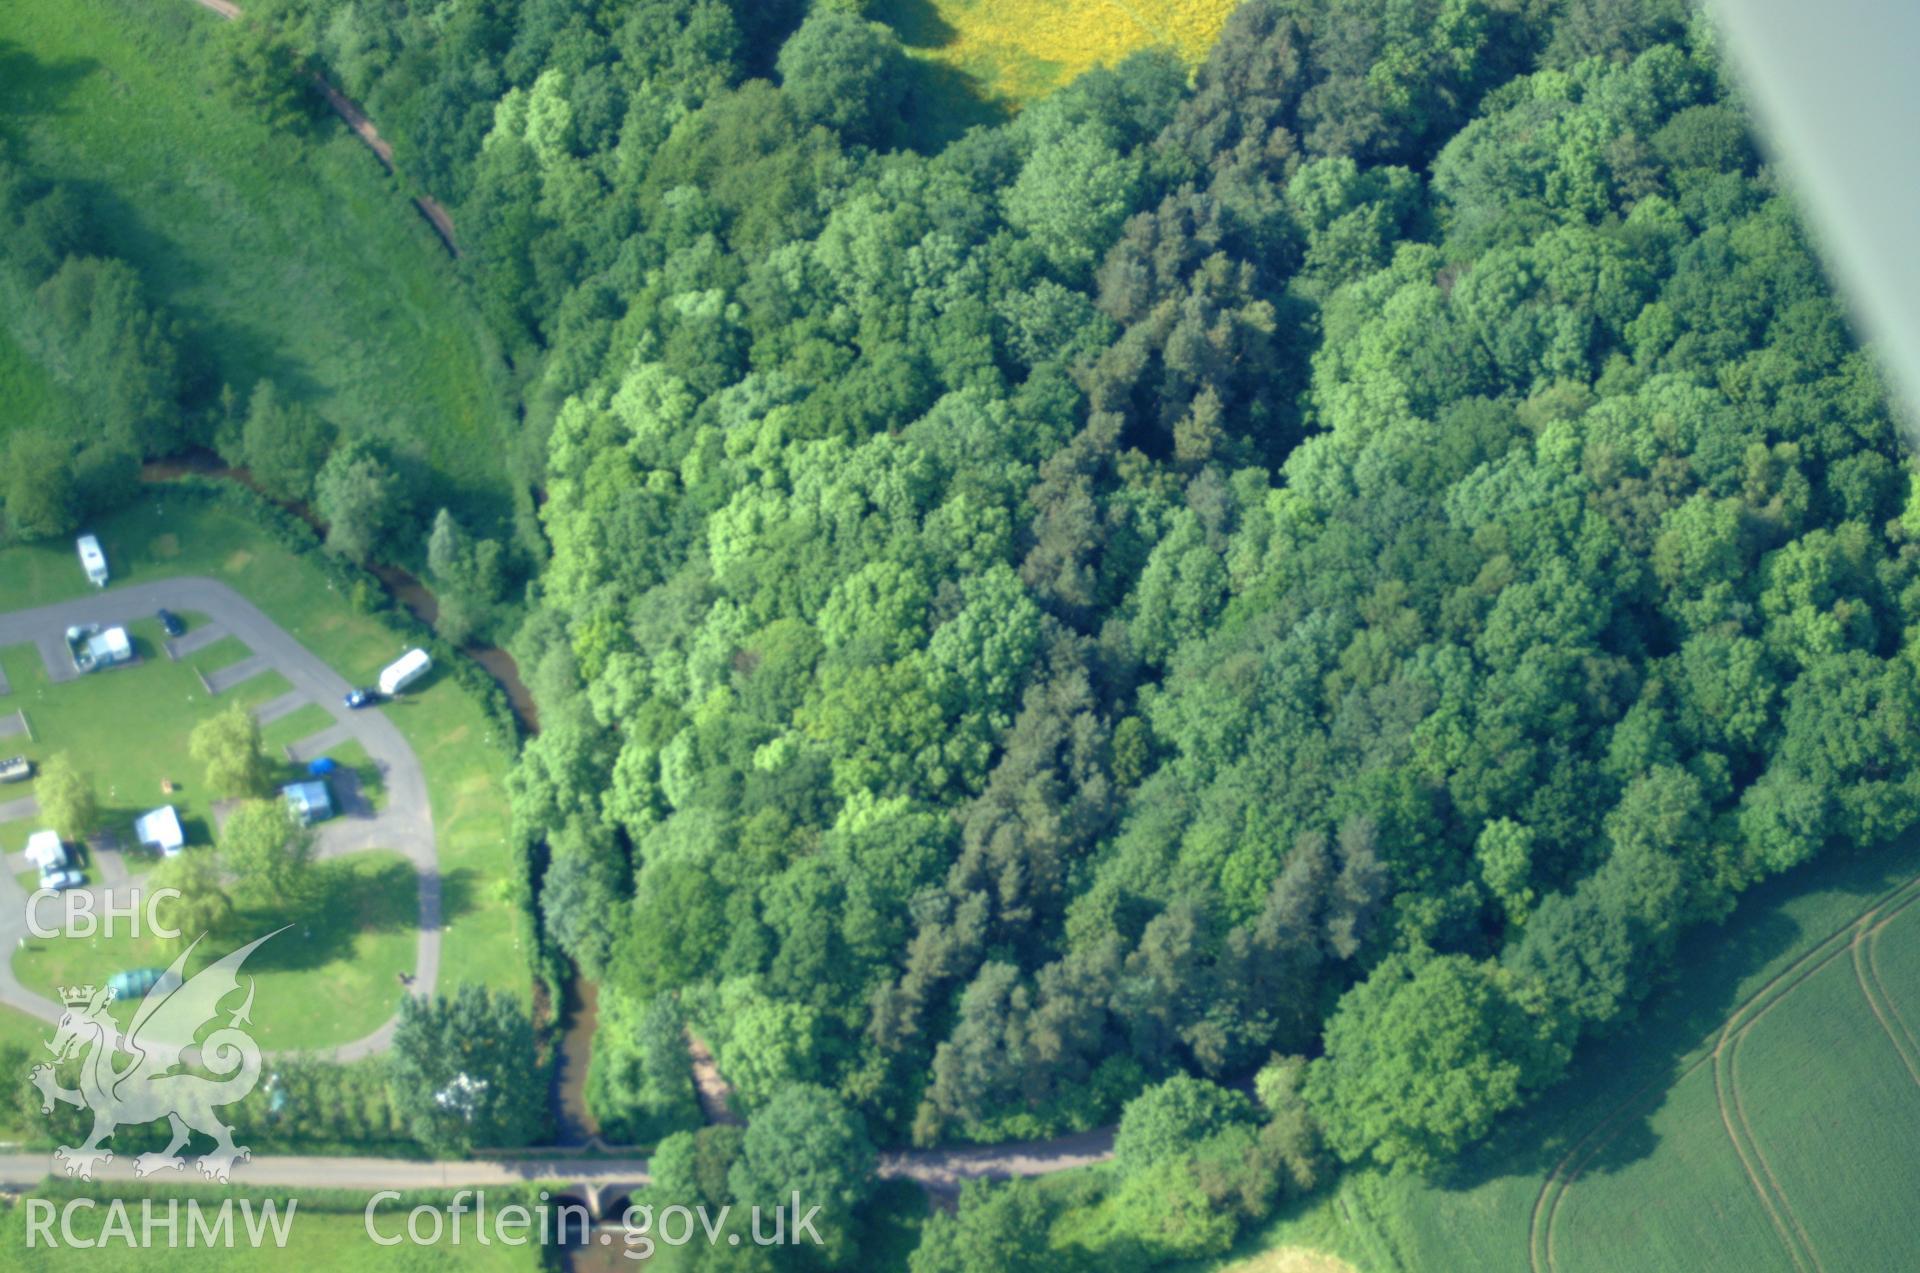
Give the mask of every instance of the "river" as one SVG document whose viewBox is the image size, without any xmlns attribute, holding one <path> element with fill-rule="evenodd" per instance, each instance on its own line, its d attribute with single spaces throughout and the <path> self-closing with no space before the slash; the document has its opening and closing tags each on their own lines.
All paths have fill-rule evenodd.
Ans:
<svg viewBox="0 0 1920 1273">
<path fill-rule="evenodd" d="M 481 665 L 505 692 L 516 715 L 529 735 L 539 733 L 538 707 L 520 674 L 516 661 L 505 649 L 497 646 L 468 645 L 461 651 Z M 431 628 L 439 615 L 437 599 L 419 578 L 397 566 L 379 565 L 371 569 L 392 595 L 414 616 Z"/>
<path fill-rule="evenodd" d="M 554 1114 L 561 1144 L 569 1146 L 583 1145 L 599 1134 L 599 1127 L 587 1105 L 586 1086 L 593 1036 L 597 1027 L 598 986 L 577 975 L 568 987 L 569 1005 L 565 1028 L 560 1038 L 554 1080 Z"/>
<path fill-rule="evenodd" d="M 499 646 L 468 645 L 462 652 L 482 666 L 502 689 L 527 734 L 539 733 L 538 708 L 511 654 Z M 189 476 L 235 481 L 267 499 L 244 468 L 228 466 L 212 451 L 197 450 L 180 457 L 144 464 L 141 476 L 143 482 L 158 483 Z M 420 578 L 397 566 L 381 565 L 371 570 L 401 605 L 427 626 L 432 627 L 438 617 L 438 601 Z M 324 526 L 308 506 L 273 502 L 324 534 Z"/>
</svg>

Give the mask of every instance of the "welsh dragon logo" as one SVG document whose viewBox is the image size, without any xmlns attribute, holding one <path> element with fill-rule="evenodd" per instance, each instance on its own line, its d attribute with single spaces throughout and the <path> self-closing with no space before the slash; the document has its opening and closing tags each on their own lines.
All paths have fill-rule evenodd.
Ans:
<svg viewBox="0 0 1920 1273">
<path fill-rule="evenodd" d="M 115 996 L 112 988 L 76 987 L 62 990 L 66 1009 L 48 1046 L 54 1062 L 35 1065 L 30 1077 L 43 1096 L 43 1113 L 51 1113 L 56 1101 L 93 1111 L 92 1135 L 79 1147 L 62 1146 L 54 1151 L 55 1166 L 69 1176 L 91 1180 L 96 1163 L 111 1162 L 114 1153 L 102 1145 L 121 1126 L 168 1120 L 172 1138 L 165 1150 L 140 1154 L 134 1167 L 137 1177 L 186 1167 L 180 1152 L 195 1130 L 215 1140 L 216 1148 L 199 1159 L 198 1170 L 211 1179 L 228 1182 L 234 1162 L 249 1159 L 250 1151 L 233 1143 L 232 1132 L 215 1110 L 247 1097 L 260 1080 L 261 1049 L 242 1027 L 249 1023 L 255 989 L 249 977 L 244 1002 L 197 1044 L 195 1035 L 220 1016 L 222 1001 L 240 990 L 239 969 L 249 955 L 277 931 L 229 953 L 188 979 L 183 974 L 199 938 L 181 954 L 145 994 L 124 1035 L 109 1011 Z M 60 1088 L 54 1067 L 83 1052 L 77 1089 Z M 211 1078 L 186 1068 L 194 1054 Z"/>
</svg>

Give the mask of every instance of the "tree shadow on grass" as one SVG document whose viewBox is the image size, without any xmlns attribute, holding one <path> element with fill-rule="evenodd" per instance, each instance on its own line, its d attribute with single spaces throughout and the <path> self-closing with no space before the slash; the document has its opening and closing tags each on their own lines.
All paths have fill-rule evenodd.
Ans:
<svg viewBox="0 0 1920 1273">
<path fill-rule="evenodd" d="M 960 33 L 946 19 L 933 0 L 887 0 L 875 15 L 892 27 L 904 46 L 919 49 L 932 49 L 944 47 L 954 41 Z"/>
<path fill-rule="evenodd" d="M 355 938 L 362 933 L 381 934 L 413 931 L 419 927 L 419 877 L 410 862 L 397 858 L 370 864 L 361 854 L 320 862 L 313 867 L 312 893 L 307 898 L 280 906 L 252 901 L 236 910 L 222 932 L 235 942 L 247 941 L 288 926 L 283 938 L 265 943 L 249 960 L 249 966 L 264 971 L 306 971 L 352 957 Z M 440 875 L 441 927 L 474 909 L 478 899 L 481 873 L 468 867 Z"/>
<path fill-rule="evenodd" d="M 1565 1162 L 1586 1174 L 1616 1172 L 1643 1160 L 1659 1148 L 1660 1139 L 1651 1122 L 1676 1083 L 1695 1068 L 1712 1064 L 1701 1056 L 1730 1017 L 1755 993 L 1752 974 L 1794 952 L 1819 947 L 1846 920 L 1920 869 L 1920 847 L 1911 839 L 1872 851 L 1818 861 L 1752 888 L 1727 922 L 1689 932 L 1657 978 L 1639 1012 L 1620 1028 L 1582 1043 L 1567 1081 L 1544 1093 L 1533 1107 L 1503 1122 L 1489 1140 L 1463 1157 L 1439 1184 L 1442 1188 L 1467 1190 L 1510 1175 L 1542 1175 Z M 1843 892 L 1859 903 L 1836 907 L 1809 925 L 1783 909 L 1783 903 L 1811 891 Z"/>
<path fill-rule="evenodd" d="M 100 64 L 92 58 L 75 58 L 51 62 L 43 61 L 14 41 L 0 39 L 0 117 L 60 114 L 74 85 L 100 68 Z"/>
<path fill-rule="evenodd" d="M 908 63 L 909 93 L 903 120 L 911 149 L 931 155 L 977 126 L 992 126 L 1005 122 L 1013 113 L 1009 103 L 988 96 L 977 78 L 945 62 L 916 56 Z"/>
<path fill-rule="evenodd" d="M 441 897 L 441 925 L 443 929 L 454 920 L 474 910 L 477 903 L 481 874 L 473 868 L 461 867 L 440 875 Z"/>
<path fill-rule="evenodd" d="M 418 924 L 417 877 L 408 861 L 397 859 L 372 864 L 344 857 L 314 866 L 311 896 L 298 904 L 284 907 L 253 905 L 237 910 L 228 928 L 236 934 L 249 934 L 247 939 L 291 925 L 283 939 L 266 943 L 249 959 L 249 966 L 262 971 L 308 970 L 351 957 L 355 938 L 362 933 L 388 933 L 413 929 Z"/>
<path fill-rule="evenodd" d="M 384 791 L 384 767 L 375 762 L 357 766 L 341 764 L 326 776 L 337 814 L 341 818 L 364 820 L 376 817 L 378 800 Z"/>
<path fill-rule="evenodd" d="M 904 47 L 914 52 L 906 68 L 910 92 L 903 112 L 901 144 L 922 153 L 935 153 L 975 126 L 991 126 L 1005 121 L 1013 113 L 1009 104 L 991 97 L 977 78 L 931 54 L 954 43 L 962 33 L 949 22 L 933 0 L 889 0 L 872 15 L 893 28 Z"/>
<path fill-rule="evenodd" d="M 126 261 L 138 274 L 145 300 L 183 322 L 187 337 L 180 341 L 185 404 L 198 410 L 213 407 L 222 384 L 229 384 L 244 398 L 261 378 L 273 381 L 284 400 L 321 404 L 328 394 L 308 362 L 264 327 L 226 319 L 192 296 L 210 293 L 216 280 L 175 237 L 153 223 L 111 184 L 64 174 L 59 181 L 79 197 L 91 232 L 89 251 Z M 161 197 L 172 195 L 177 184 L 171 175 L 148 182 L 147 187 Z M 0 83 L 5 83 L 6 68 L 0 66 Z"/>
</svg>

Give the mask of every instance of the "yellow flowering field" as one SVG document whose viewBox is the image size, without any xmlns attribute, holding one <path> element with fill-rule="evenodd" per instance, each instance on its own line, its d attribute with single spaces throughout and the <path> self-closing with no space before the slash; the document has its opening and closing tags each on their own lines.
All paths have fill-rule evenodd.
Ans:
<svg viewBox="0 0 1920 1273">
<path fill-rule="evenodd" d="M 1116 62 L 1138 49 L 1158 45 L 1171 46 L 1192 64 L 1204 58 L 1238 0 L 887 0 L 870 8 L 872 15 L 894 23 L 910 50 L 949 65 L 976 81 L 983 95 L 1017 105 L 1044 94 L 1094 66 Z"/>
</svg>

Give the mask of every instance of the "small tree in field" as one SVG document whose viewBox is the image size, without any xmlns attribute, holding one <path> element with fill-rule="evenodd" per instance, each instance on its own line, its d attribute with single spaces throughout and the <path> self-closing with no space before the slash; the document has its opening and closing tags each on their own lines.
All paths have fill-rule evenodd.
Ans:
<svg viewBox="0 0 1920 1273">
<path fill-rule="evenodd" d="M 304 501 L 312 495 L 315 480 L 335 442 L 335 428 L 305 404 L 283 402 L 272 381 L 260 380 L 253 391 L 242 430 L 242 455 L 257 485 L 274 498 L 287 501 Z"/>
<path fill-rule="evenodd" d="M 211 854 L 195 850 L 181 853 L 160 863 L 149 876 L 148 887 L 152 894 L 171 889 L 180 895 L 159 900 L 157 917 L 165 928 L 176 930 L 179 935 L 169 940 L 177 948 L 184 948 L 201 935 L 218 930 L 231 918 L 234 909 L 232 901 L 223 887 L 219 869 Z"/>
<path fill-rule="evenodd" d="M 314 480 L 315 509 L 327 525 L 326 546 L 359 565 L 368 564 L 383 547 L 404 514 L 405 497 L 398 476 L 368 445 L 355 441 L 334 449 Z"/>
</svg>

